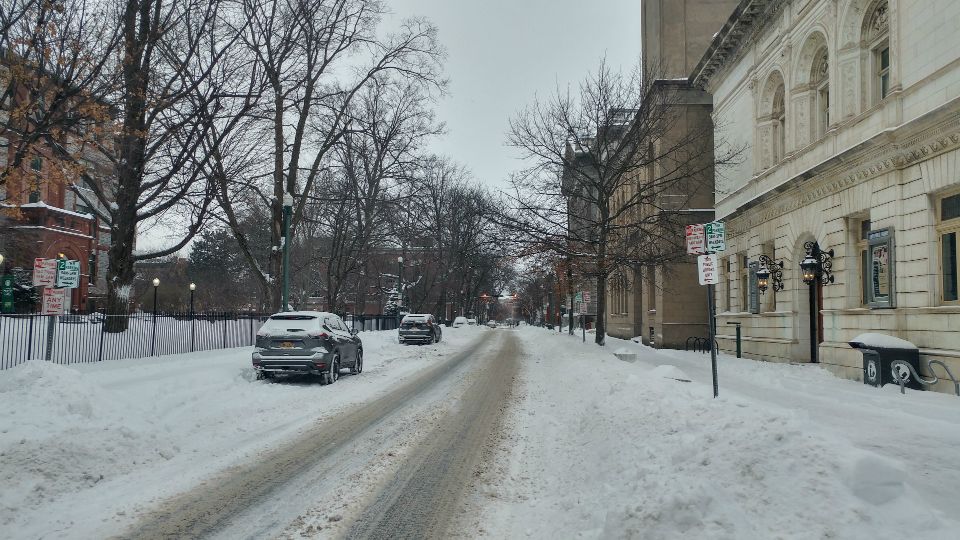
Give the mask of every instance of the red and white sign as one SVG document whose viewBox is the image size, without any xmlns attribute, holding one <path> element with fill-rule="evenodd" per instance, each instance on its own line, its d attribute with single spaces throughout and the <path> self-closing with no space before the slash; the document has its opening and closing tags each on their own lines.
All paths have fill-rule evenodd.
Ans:
<svg viewBox="0 0 960 540">
<path fill-rule="evenodd" d="M 687 254 L 700 254 L 706 252 L 706 240 L 704 226 L 701 224 L 696 224 L 692 225 L 687 225 L 685 231 Z"/>
<path fill-rule="evenodd" d="M 55 285 L 57 270 L 57 263 L 56 259 L 44 259 L 38 258 L 34 260 L 33 277 L 33 285 L 38 286 L 51 287 Z"/>
<path fill-rule="evenodd" d="M 711 285 L 719 283 L 720 272 L 719 269 L 719 256 L 715 254 L 709 254 L 707 255 L 700 255 L 698 259 L 699 281 L 701 285 Z"/>
<path fill-rule="evenodd" d="M 589 291 L 584 291 L 583 294 L 583 300 L 586 304 L 591 302 L 591 296 Z"/>
<path fill-rule="evenodd" d="M 64 313 L 65 297 L 66 289 L 44 288 L 42 304 L 42 315 L 60 315 Z"/>
</svg>

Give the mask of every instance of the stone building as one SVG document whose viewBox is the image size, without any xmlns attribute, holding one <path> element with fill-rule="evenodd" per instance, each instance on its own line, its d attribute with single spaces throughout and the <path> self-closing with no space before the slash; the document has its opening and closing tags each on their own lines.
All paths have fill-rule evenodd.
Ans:
<svg viewBox="0 0 960 540">
<path fill-rule="evenodd" d="M 818 362 L 842 377 L 862 378 L 862 356 L 846 343 L 861 332 L 878 332 L 906 339 L 921 347 L 921 358 L 942 360 L 960 373 L 960 306 L 958 302 L 957 239 L 960 228 L 960 36 L 956 31 L 960 2 L 949 0 L 742 0 L 691 74 L 690 82 L 712 94 L 717 136 L 746 148 L 745 159 L 736 167 L 717 173 L 717 218 L 727 223 L 728 245 L 722 265 L 726 278 L 717 289 L 718 329 L 729 329 L 727 322 L 742 322 L 744 355 L 773 361 Z M 817 252 L 821 272 L 809 285 L 802 279 L 800 262 Z M 772 274 L 767 293 L 759 294 L 760 255 L 769 257 Z M 734 349 L 733 335 L 722 335 L 719 346 L 728 351 Z"/>
<path fill-rule="evenodd" d="M 692 141 L 690 133 L 710 129 L 712 100 L 706 92 L 689 84 L 688 75 L 706 50 L 714 33 L 719 30 L 736 5 L 736 0 L 642 0 L 642 48 L 644 72 L 659 79 L 650 92 L 668 93 L 671 112 L 677 118 L 662 135 L 648 143 L 655 155 L 669 155 L 671 146 L 685 140 Z M 682 347 L 689 336 L 706 336 L 709 331 L 705 289 L 698 284 L 695 257 L 689 257 L 680 262 L 623 271 L 611 279 L 608 295 L 608 327 L 610 335 L 626 338 L 642 335 L 645 343 L 661 347 Z M 714 204 L 712 178 L 706 179 L 690 179 L 677 183 L 673 197 L 682 201 L 684 217 L 668 221 L 674 228 L 678 246 L 683 236 L 683 223 L 700 223 L 712 220 Z M 669 161 L 668 157 L 655 165 L 656 170 L 638 173 L 636 180 L 638 184 L 668 177 Z M 712 159 L 709 147 L 697 159 Z M 669 202 L 661 200 L 657 207 L 672 207 Z"/>
</svg>

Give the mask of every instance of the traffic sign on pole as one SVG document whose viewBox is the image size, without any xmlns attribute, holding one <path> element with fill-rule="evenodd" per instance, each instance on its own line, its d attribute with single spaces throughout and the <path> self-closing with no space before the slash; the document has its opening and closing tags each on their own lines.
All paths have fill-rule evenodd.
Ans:
<svg viewBox="0 0 960 540">
<path fill-rule="evenodd" d="M 687 225 L 685 230 L 687 253 L 690 254 L 702 254 L 706 251 L 705 230 L 704 225 L 700 224 L 695 224 L 691 225 Z"/>
<path fill-rule="evenodd" d="M 46 287 L 43 292 L 42 303 L 42 315 L 60 315 L 64 313 L 65 295 L 65 289 L 52 288 Z"/>
<path fill-rule="evenodd" d="M 75 260 L 65 260 L 61 259 L 57 260 L 56 287 L 69 288 L 75 288 L 79 287 L 80 281 L 80 262 Z"/>
<path fill-rule="evenodd" d="M 715 254 L 707 254 L 698 256 L 699 281 L 701 285 L 714 285 L 719 283 L 719 257 Z"/>
<path fill-rule="evenodd" d="M 703 225 L 706 239 L 706 252 L 722 252 L 726 250 L 725 239 L 725 224 L 721 222 L 713 222 Z"/>
<path fill-rule="evenodd" d="M 41 286 L 50 287 L 55 286 L 57 269 L 57 259 L 46 259 L 38 258 L 34 260 L 33 275 L 33 286 Z"/>
</svg>

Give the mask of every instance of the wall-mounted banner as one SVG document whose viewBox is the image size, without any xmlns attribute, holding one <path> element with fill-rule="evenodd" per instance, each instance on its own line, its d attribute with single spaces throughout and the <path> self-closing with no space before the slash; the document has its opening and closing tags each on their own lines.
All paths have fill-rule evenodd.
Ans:
<svg viewBox="0 0 960 540">
<path fill-rule="evenodd" d="M 692 225 L 687 225 L 685 231 L 687 254 L 703 254 L 706 250 L 706 240 L 704 226 L 701 224 L 696 224 Z"/>
<path fill-rule="evenodd" d="M 719 256 L 715 254 L 707 254 L 698 256 L 699 281 L 701 285 L 713 285 L 719 283 L 719 278 L 720 274 L 719 267 Z"/>
</svg>

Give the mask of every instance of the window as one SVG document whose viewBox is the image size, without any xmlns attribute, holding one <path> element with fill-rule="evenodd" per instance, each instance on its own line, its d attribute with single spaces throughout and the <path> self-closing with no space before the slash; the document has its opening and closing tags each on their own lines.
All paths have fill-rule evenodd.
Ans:
<svg viewBox="0 0 960 540">
<path fill-rule="evenodd" d="M 35 203 L 40 202 L 40 197 L 41 199 L 39 188 L 33 190 L 29 193 L 28 200 L 29 203 Z"/>
<path fill-rule="evenodd" d="M 815 130 L 816 138 L 821 138 L 825 135 L 830 123 L 829 109 L 830 103 L 828 51 L 824 47 L 817 55 L 818 59 L 814 66 L 813 76 L 812 80 L 816 91 L 816 111 Z"/>
<path fill-rule="evenodd" d="M 940 262 L 942 282 L 942 302 L 947 303 L 956 303 L 960 298 L 960 278 L 958 278 L 958 262 L 957 245 L 960 234 L 960 194 L 950 195 L 939 200 L 940 222 L 938 229 L 938 233 L 940 240 Z"/>
<path fill-rule="evenodd" d="M 877 63 L 878 67 L 877 78 L 879 90 L 879 97 L 882 101 L 889 94 L 890 67 L 889 46 L 885 44 L 876 52 L 877 58 Z"/>
<path fill-rule="evenodd" d="M 31 161 L 30 167 L 34 171 L 39 173 L 42 169 L 43 161 L 41 157 L 34 157 Z"/>
<path fill-rule="evenodd" d="M 869 219 L 862 219 L 859 224 L 859 234 L 857 240 L 857 249 L 859 254 L 860 264 L 860 294 L 861 306 L 867 306 L 869 302 L 868 290 L 868 286 L 870 282 L 869 269 L 870 271 L 868 249 L 868 235 L 871 227 L 871 223 Z"/>
<path fill-rule="evenodd" d="M 864 41 L 868 44 L 871 55 L 872 68 L 870 78 L 872 87 L 872 98 L 875 104 L 888 96 L 890 89 L 890 74 L 889 23 L 888 3 L 884 1 L 876 4 L 872 12 L 866 19 L 863 31 Z"/>
<path fill-rule="evenodd" d="M 96 253 L 91 253 L 88 258 L 88 284 L 94 285 L 96 281 L 97 269 L 96 265 L 97 261 Z"/>
<path fill-rule="evenodd" d="M 732 277 L 733 275 L 731 271 L 732 270 L 734 257 L 726 257 L 726 266 L 724 275 L 726 284 L 726 292 L 724 310 L 728 312 L 732 311 L 732 294 L 733 286 Z"/>
</svg>

